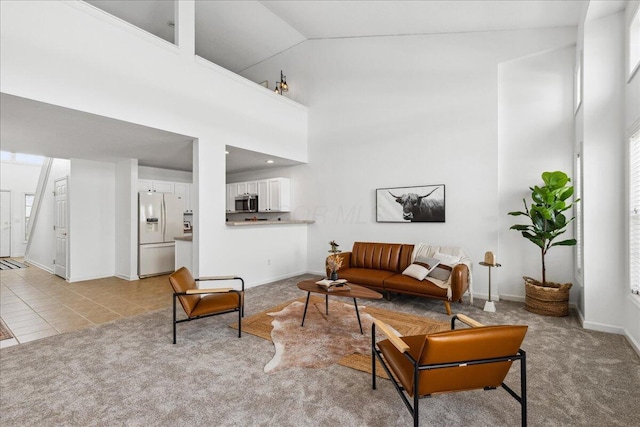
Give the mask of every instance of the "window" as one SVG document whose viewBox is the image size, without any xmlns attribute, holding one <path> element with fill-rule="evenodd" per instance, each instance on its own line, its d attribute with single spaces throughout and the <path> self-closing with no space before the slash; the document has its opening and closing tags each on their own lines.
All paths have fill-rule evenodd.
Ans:
<svg viewBox="0 0 640 427">
<path fill-rule="evenodd" d="M 574 204 L 575 227 L 574 234 L 576 241 L 577 240 L 575 254 L 576 258 L 575 262 L 576 270 L 576 276 L 579 282 L 583 283 L 583 224 L 582 207 L 582 144 L 580 144 L 580 150 L 576 157 L 574 184 L 574 200 L 579 199 L 581 200 L 580 202 Z"/>
<path fill-rule="evenodd" d="M 583 54 L 581 50 L 578 55 L 575 67 L 574 84 L 574 112 L 577 112 L 580 107 L 582 103 L 583 88 L 582 79 L 583 71 L 582 73 Z"/>
<path fill-rule="evenodd" d="M 32 209 L 35 196 L 33 193 L 25 193 L 25 208 L 24 223 L 25 241 L 28 241 L 29 237 L 29 232 L 28 228 Z"/>
<path fill-rule="evenodd" d="M 640 7 L 638 7 L 635 12 L 628 29 L 628 50 L 629 70 L 630 76 L 633 76 L 634 74 L 640 66 Z"/>
<path fill-rule="evenodd" d="M 34 155 L 18 153 L 13 153 L 2 151 L 0 153 L 0 159 L 2 162 L 15 163 L 28 164 L 39 165 L 43 164 L 44 160 L 43 156 Z"/>
<path fill-rule="evenodd" d="M 630 210 L 629 221 L 629 252 L 630 284 L 631 288 L 634 293 L 640 292 L 640 131 L 630 138 L 630 153 L 629 182 L 629 206 Z"/>
</svg>

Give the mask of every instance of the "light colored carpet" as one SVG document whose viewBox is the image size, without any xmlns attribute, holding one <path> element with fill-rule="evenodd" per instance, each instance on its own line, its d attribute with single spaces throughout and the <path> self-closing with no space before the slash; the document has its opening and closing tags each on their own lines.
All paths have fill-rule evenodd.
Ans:
<svg viewBox="0 0 640 427">
<path fill-rule="evenodd" d="M 172 345 L 170 308 L 129 318 L 0 350 L 0 417 L 2 426 L 317 426 L 321 425 L 362 426 L 410 425 L 411 419 L 390 381 L 379 381 L 377 390 L 371 390 L 371 375 L 335 364 L 321 369 L 292 368 L 265 375 L 263 368 L 273 355 L 273 343 L 246 333 L 241 339 L 229 325 L 238 319 L 232 314 L 178 324 L 178 345 Z M 526 312 L 521 303 L 497 302 L 497 313 L 482 312 L 484 301 L 476 299 L 474 304 L 452 304 L 453 313 L 463 312 L 486 324 L 518 323 L 530 325 L 523 347 L 528 353 L 529 426 L 640 426 L 640 414 L 635 403 L 640 401 L 640 359 L 623 336 L 583 330 L 574 315 L 564 318 L 549 318 Z M 519 406 L 503 389 L 439 395 L 421 401 L 420 413 L 422 426 L 519 426 Z M 305 296 L 296 286 L 297 281 L 315 277 L 307 275 L 249 289 L 246 293 L 247 317 L 288 300 Z M 398 297 L 391 301 L 368 301 L 368 306 L 419 315 L 443 321 L 448 321 L 442 302 L 410 297 Z M 506 379 L 517 388 L 517 377 L 512 371 Z"/>
<path fill-rule="evenodd" d="M 273 358 L 265 367 L 265 373 L 293 367 L 320 368 L 335 363 L 365 372 L 371 373 L 371 327 L 374 317 L 386 323 L 402 335 L 413 335 L 431 333 L 450 329 L 450 322 L 438 321 L 415 315 L 362 305 L 363 300 L 358 305 L 364 334 L 360 333 L 355 310 L 353 305 L 339 302 L 342 298 L 329 298 L 329 317 L 325 313 L 325 297 L 311 296 L 305 320 L 305 327 L 301 327 L 305 297 L 283 303 L 243 320 L 243 331 L 274 342 L 275 354 Z M 377 369 L 377 374 L 384 378 L 388 377 L 380 365 Z M 231 327 L 237 328 L 236 322 Z M 385 338 L 380 335 L 377 340 Z"/>
</svg>

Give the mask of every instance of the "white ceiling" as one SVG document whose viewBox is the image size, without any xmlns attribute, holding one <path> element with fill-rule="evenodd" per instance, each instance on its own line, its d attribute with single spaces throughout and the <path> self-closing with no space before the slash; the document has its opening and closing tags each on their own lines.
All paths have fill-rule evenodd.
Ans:
<svg viewBox="0 0 640 427">
<path fill-rule="evenodd" d="M 193 138 L 186 136 L 134 124 L 1 93 L 0 98 L 0 138 L 2 151 L 32 154 L 68 159 L 73 158 L 111 162 L 133 158 L 139 159 L 139 165 L 179 170 L 192 171 L 192 144 Z"/>
<path fill-rule="evenodd" d="M 309 39 L 345 38 L 520 29 L 566 26 L 577 26 L 583 1 L 539 0 L 393 1 L 228 1 L 196 0 L 196 54 L 234 72 L 239 72 Z M 191 171 L 191 138 L 184 136 L 14 97 L 2 93 L 1 126 L 2 150 L 66 158 L 70 157 L 109 161 L 125 158 L 138 158 L 141 165 Z M 169 24 L 176 21 L 174 2 L 163 0 L 86 0 L 90 4 L 144 29 L 170 42 L 174 41 L 174 28 Z M 227 156 L 227 173 L 271 167 L 265 164 L 268 155 L 231 149 L 234 155 Z M 611 12 L 623 8 L 625 1 L 612 0 L 600 2 Z"/>
<path fill-rule="evenodd" d="M 308 39 L 319 39 L 471 32 L 570 26 L 577 26 L 583 1 L 541 0 L 496 0 L 354 1 L 293 1 L 195 0 L 196 28 L 196 54 L 237 73 Z M 173 2 L 164 0 L 85 0 L 93 5 L 169 41 L 174 41 L 173 28 L 167 23 L 176 22 Z M 609 0 L 602 3 L 612 4 L 625 2 L 616 0 Z"/>
</svg>

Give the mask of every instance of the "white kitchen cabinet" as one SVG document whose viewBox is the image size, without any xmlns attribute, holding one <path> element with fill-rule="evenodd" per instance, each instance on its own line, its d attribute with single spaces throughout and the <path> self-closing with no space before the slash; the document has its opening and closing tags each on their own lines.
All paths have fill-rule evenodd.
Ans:
<svg viewBox="0 0 640 427">
<path fill-rule="evenodd" d="M 250 181 L 246 183 L 246 186 L 247 194 L 257 194 L 257 181 Z"/>
<path fill-rule="evenodd" d="M 177 182 L 174 185 L 174 193 L 182 197 L 184 204 L 184 212 L 192 212 L 191 201 L 191 184 L 187 183 Z"/>
<path fill-rule="evenodd" d="M 138 192 L 150 192 L 173 193 L 181 196 L 184 203 L 184 212 L 192 212 L 192 197 L 191 193 L 192 189 L 192 184 L 190 183 L 159 180 L 139 179 L 138 182 Z"/>
<path fill-rule="evenodd" d="M 234 184 L 237 186 L 237 195 L 242 195 L 247 194 L 247 182 L 239 182 Z"/>
<path fill-rule="evenodd" d="M 140 179 L 138 181 L 138 191 L 141 192 L 152 192 L 153 187 L 152 186 L 152 180 Z"/>
<path fill-rule="evenodd" d="M 175 189 L 175 182 L 158 180 L 138 179 L 138 192 L 153 192 L 174 193 Z"/>
<path fill-rule="evenodd" d="M 174 193 L 175 191 L 175 182 L 165 181 L 153 180 L 152 183 L 152 191 L 154 192 L 169 193 Z"/>
<path fill-rule="evenodd" d="M 257 182 L 258 206 L 258 212 L 268 212 L 270 207 L 269 200 L 269 189 L 268 180 L 261 180 Z"/>
<path fill-rule="evenodd" d="M 237 183 L 226 184 L 226 201 L 227 199 L 226 208 L 227 206 L 226 212 L 230 213 L 235 212 L 235 199 L 238 195 L 238 187 Z"/>
<path fill-rule="evenodd" d="M 261 212 L 290 212 L 290 180 L 287 178 L 272 178 L 265 180 L 261 180 L 257 182 L 258 196 L 258 210 Z"/>
</svg>

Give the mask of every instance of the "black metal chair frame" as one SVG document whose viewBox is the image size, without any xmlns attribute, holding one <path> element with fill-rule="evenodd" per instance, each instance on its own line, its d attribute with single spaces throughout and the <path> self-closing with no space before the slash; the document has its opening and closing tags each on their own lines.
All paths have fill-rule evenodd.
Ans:
<svg viewBox="0 0 640 427">
<path fill-rule="evenodd" d="M 241 289 L 240 291 L 233 289 L 228 292 L 232 292 L 237 293 L 239 298 L 239 307 L 229 310 L 203 315 L 184 318 L 186 319 L 177 320 L 177 300 L 179 296 L 192 296 L 198 294 L 190 294 L 186 292 L 173 292 L 173 344 L 176 344 L 176 331 L 178 323 L 187 322 L 194 320 L 230 313 L 237 311 L 238 313 L 238 338 L 241 338 L 242 322 L 242 317 L 244 317 L 244 281 L 241 277 L 233 276 L 227 277 L 218 277 L 193 279 L 197 281 L 234 280 L 241 280 Z"/>
<path fill-rule="evenodd" d="M 512 356 L 495 358 L 471 360 L 437 364 L 420 365 L 408 352 L 404 353 L 405 357 L 414 365 L 414 391 L 419 390 L 419 372 L 423 370 L 427 370 L 485 364 L 519 360 L 520 366 L 521 382 L 520 380 L 521 394 L 519 395 L 503 382 L 501 385 L 513 398 L 521 404 L 521 426 L 526 427 L 527 423 L 526 380 L 526 352 L 520 348 L 516 354 Z M 376 347 L 375 334 L 376 326 L 374 322 L 372 326 L 372 389 L 376 390 L 376 358 L 378 359 L 414 420 L 414 427 L 419 427 L 419 399 L 422 397 L 430 397 L 430 395 L 420 396 L 415 391 L 413 398 L 413 407 L 409 400 L 408 393 L 405 396 L 405 389 L 394 377 L 384 360 L 380 350 Z M 451 320 L 451 329 L 455 330 L 455 321 L 459 318 L 455 314 Z M 495 389 L 494 387 L 485 387 L 484 390 L 490 390 Z"/>
</svg>

